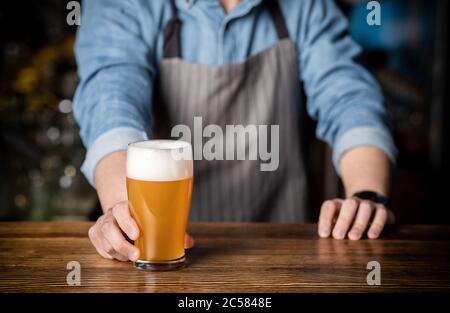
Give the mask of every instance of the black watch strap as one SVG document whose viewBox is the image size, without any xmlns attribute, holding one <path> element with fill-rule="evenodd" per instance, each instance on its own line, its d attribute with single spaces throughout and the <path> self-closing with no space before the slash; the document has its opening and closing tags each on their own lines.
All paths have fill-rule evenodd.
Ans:
<svg viewBox="0 0 450 313">
<path fill-rule="evenodd" d="M 369 200 L 375 203 L 384 205 L 386 208 L 390 208 L 391 204 L 391 201 L 389 197 L 380 194 L 376 192 L 366 190 L 358 192 L 357 192 L 352 196 L 361 200 Z"/>
</svg>

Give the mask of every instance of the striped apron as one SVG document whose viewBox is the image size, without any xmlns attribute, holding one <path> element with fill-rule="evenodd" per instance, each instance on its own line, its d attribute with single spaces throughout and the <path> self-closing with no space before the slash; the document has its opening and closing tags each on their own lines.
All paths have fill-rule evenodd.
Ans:
<svg viewBox="0 0 450 313">
<path fill-rule="evenodd" d="M 181 58 L 179 33 L 181 25 L 174 2 L 171 2 L 173 16 L 164 29 L 164 53 L 155 87 L 153 138 L 170 137 L 171 129 L 176 125 L 188 125 L 194 138 L 194 117 L 201 117 L 203 126 L 214 124 L 220 126 L 225 135 L 226 125 L 268 125 L 267 130 L 273 125 L 279 125 L 279 138 L 275 138 L 279 145 L 279 166 L 275 171 L 260 171 L 261 160 L 249 160 L 247 153 L 245 160 L 194 160 L 194 185 L 190 217 L 190 221 L 250 221 L 285 222 L 303 222 L 307 220 L 307 183 L 302 152 L 302 138 L 300 130 L 300 114 L 303 104 L 299 78 L 298 53 L 294 43 L 290 40 L 283 16 L 277 1 L 265 0 L 264 4 L 272 17 L 279 39 L 276 44 L 238 64 L 229 64 L 221 66 L 212 66 L 187 62 Z M 226 150 L 226 143 L 212 136 L 199 141 L 192 138 L 193 149 L 201 151 L 203 145 L 210 140 L 216 140 Z M 253 136 L 246 139 L 246 152 L 258 144 Z M 273 147 L 275 142 L 269 142 L 268 146 Z M 266 137 L 271 138 L 270 131 Z"/>
</svg>

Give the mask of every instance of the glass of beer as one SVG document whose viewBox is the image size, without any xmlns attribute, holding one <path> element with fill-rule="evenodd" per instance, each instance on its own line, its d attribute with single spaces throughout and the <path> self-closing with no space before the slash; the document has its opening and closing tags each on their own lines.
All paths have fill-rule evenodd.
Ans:
<svg viewBox="0 0 450 313">
<path fill-rule="evenodd" d="M 147 140 L 128 144 L 126 168 L 128 199 L 130 203 L 130 209 L 140 229 L 140 237 L 135 241 L 135 245 L 140 251 L 140 257 L 134 264 L 135 268 L 153 271 L 174 269 L 182 267 L 185 261 L 184 238 L 187 226 L 193 185 L 193 160 L 191 143 L 177 140 Z"/>
</svg>

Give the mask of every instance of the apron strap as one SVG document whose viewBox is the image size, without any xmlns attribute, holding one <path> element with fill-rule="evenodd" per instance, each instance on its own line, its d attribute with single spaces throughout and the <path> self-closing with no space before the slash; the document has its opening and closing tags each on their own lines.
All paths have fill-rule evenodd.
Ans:
<svg viewBox="0 0 450 313">
<path fill-rule="evenodd" d="M 275 25 L 279 40 L 289 38 L 289 34 L 287 28 L 284 17 L 281 10 L 279 5 L 278 0 L 264 0 L 264 3 L 268 10 L 270 14 Z"/>
<path fill-rule="evenodd" d="M 180 35 L 181 23 L 179 19 L 177 14 L 177 10 L 175 0 L 170 0 L 170 4 L 172 13 L 172 17 L 168 22 L 164 29 L 163 34 L 164 41 L 163 46 L 163 58 L 181 58 L 180 39 Z M 278 0 L 262 0 L 268 10 L 274 23 L 279 40 L 289 38 L 289 34 L 287 28 L 284 17 L 281 10 L 279 6 Z"/>
<path fill-rule="evenodd" d="M 163 34 L 164 41 L 163 42 L 163 58 L 174 58 L 181 57 L 180 48 L 180 35 L 181 23 L 178 17 L 177 13 L 177 9 L 175 4 L 175 0 L 170 0 L 171 9 L 172 13 L 172 17 L 167 24 L 164 29 Z"/>
</svg>

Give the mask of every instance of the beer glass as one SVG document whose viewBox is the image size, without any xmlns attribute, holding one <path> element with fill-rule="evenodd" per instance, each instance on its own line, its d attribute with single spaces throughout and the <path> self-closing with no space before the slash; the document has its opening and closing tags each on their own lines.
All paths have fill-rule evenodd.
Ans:
<svg viewBox="0 0 450 313">
<path fill-rule="evenodd" d="M 193 184 L 193 161 L 191 144 L 183 141 L 167 140 L 148 140 L 128 144 L 126 170 L 127 191 L 130 204 L 130 209 L 140 229 L 140 237 L 135 241 L 135 245 L 140 251 L 140 257 L 134 264 L 135 268 L 153 271 L 175 269 L 183 266 L 185 261 L 184 238 L 188 220 Z"/>
</svg>

